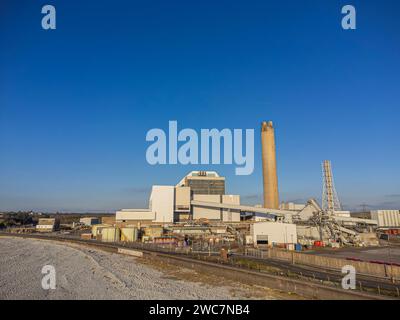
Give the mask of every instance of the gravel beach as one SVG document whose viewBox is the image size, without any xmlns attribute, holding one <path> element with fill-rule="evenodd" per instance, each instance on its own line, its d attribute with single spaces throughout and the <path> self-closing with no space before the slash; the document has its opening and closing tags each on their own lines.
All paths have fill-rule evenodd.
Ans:
<svg viewBox="0 0 400 320">
<path fill-rule="evenodd" d="M 141 299 L 232 299 L 255 298 L 251 294 L 256 293 L 258 299 L 278 299 L 278 294 L 266 288 L 253 288 L 230 282 L 223 286 L 196 280 L 179 279 L 176 270 L 174 276 L 170 276 L 165 272 L 146 263 L 141 263 L 138 258 L 103 251 L 84 246 L 72 244 L 61 244 L 40 240 L 0 237 L 0 299 Z M 56 273 L 56 289 L 44 290 L 40 284 L 44 275 L 41 272 L 43 265 L 51 265 L 55 267 Z M 189 273 L 194 271 L 186 269 L 181 273 Z"/>
</svg>

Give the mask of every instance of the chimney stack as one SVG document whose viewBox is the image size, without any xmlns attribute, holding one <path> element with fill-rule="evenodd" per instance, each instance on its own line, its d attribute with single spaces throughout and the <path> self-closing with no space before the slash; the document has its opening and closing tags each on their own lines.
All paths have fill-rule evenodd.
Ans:
<svg viewBox="0 0 400 320">
<path fill-rule="evenodd" d="M 262 122 L 261 131 L 262 157 L 263 179 L 263 188 L 264 208 L 279 209 L 279 205 L 278 182 L 277 178 L 276 157 L 275 140 L 274 133 L 274 129 L 272 121 Z"/>
</svg>

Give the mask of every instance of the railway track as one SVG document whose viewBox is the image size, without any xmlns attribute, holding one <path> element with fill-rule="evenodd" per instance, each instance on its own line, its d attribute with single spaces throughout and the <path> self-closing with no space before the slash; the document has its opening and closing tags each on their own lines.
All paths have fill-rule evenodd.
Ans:
<svg viewBox="0 0 400 320">
<path fill-rule="evenodd" d="M 99 249 L 114 252 L 118 252 L 118 248 L 138 250 L 144 253 L 146 258 L 155 259 L 161 259 L 169 263 L 198 270 L 198 271 L 211 272 L 225 278 L 249 284 L 260 285 L 264 285 L 270 288 L 298 294 L 307 298 L 318 299 L 359 299 L 378 300 L 395 299 L 395 297 L 379 295 L 355 290 L 346 290 L 324 284 L 318 283 L 309 279 L 294 279 L 286 276 L 271 274 L 224 263 L 201 260 L 201 255 L 193 256 L 186 256 L 181 253 L 167 252 L 150 248 L 133 247 L 117 243 L 106 243 L 93 240 L 86 240 L 78 238 L 55 236 L 49 236 L 29 234 L 20 234 L 0 233 L 0 236 L 29 238 L 52 241 L 72 243 L 93 246 Z M 268 264 L 281 268 L 299 272 L 305 277 L 310 276 L 311 271 L 297 265 L 287 265 L 283 262 L 272 261 L 268 261 Z M 321 270 L 317 275 L 326 278 L 327 272 Z M 332 278 L 340 275 L 331 273 Z M 314 269 L 313 273 L 315 278 L 316 273 Z"/>
</svg>

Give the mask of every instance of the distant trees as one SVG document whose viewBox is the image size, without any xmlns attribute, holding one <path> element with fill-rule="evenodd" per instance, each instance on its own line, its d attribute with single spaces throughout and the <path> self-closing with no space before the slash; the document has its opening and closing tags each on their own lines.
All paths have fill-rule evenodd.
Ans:
<svg viewBox="0 0 400 320">
<path fill-rule="evenodd" d="M 4 227 L 8 227 L 26 225 L 33 224 L 34 221 L 30 213 L 31 212 L 24 212 L 18 211 L 20 212 L 12 213 L 4 213 L 3 216 L 3 221 L 0 225 L 0 229 L 2 224 L 3 226 Z"/>
</svg>

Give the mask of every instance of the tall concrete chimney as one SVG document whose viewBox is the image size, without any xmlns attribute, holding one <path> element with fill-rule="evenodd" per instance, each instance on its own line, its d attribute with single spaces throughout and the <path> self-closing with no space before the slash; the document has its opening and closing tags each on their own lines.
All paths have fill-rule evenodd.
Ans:
<svg viewBox="0 0 400 320">
<path fill-rule="evenodd" d="M 263 179 L 263 187 L 264 207 L 266 208 L 279 209 L 279 205 L 278 182 L 277 178 L 276 157 L 275 140 L 274 133 L 274 129 L 272 121 L 263 121 L 261 127 L 261 133 L 262 155 Z"/>
</svg>

